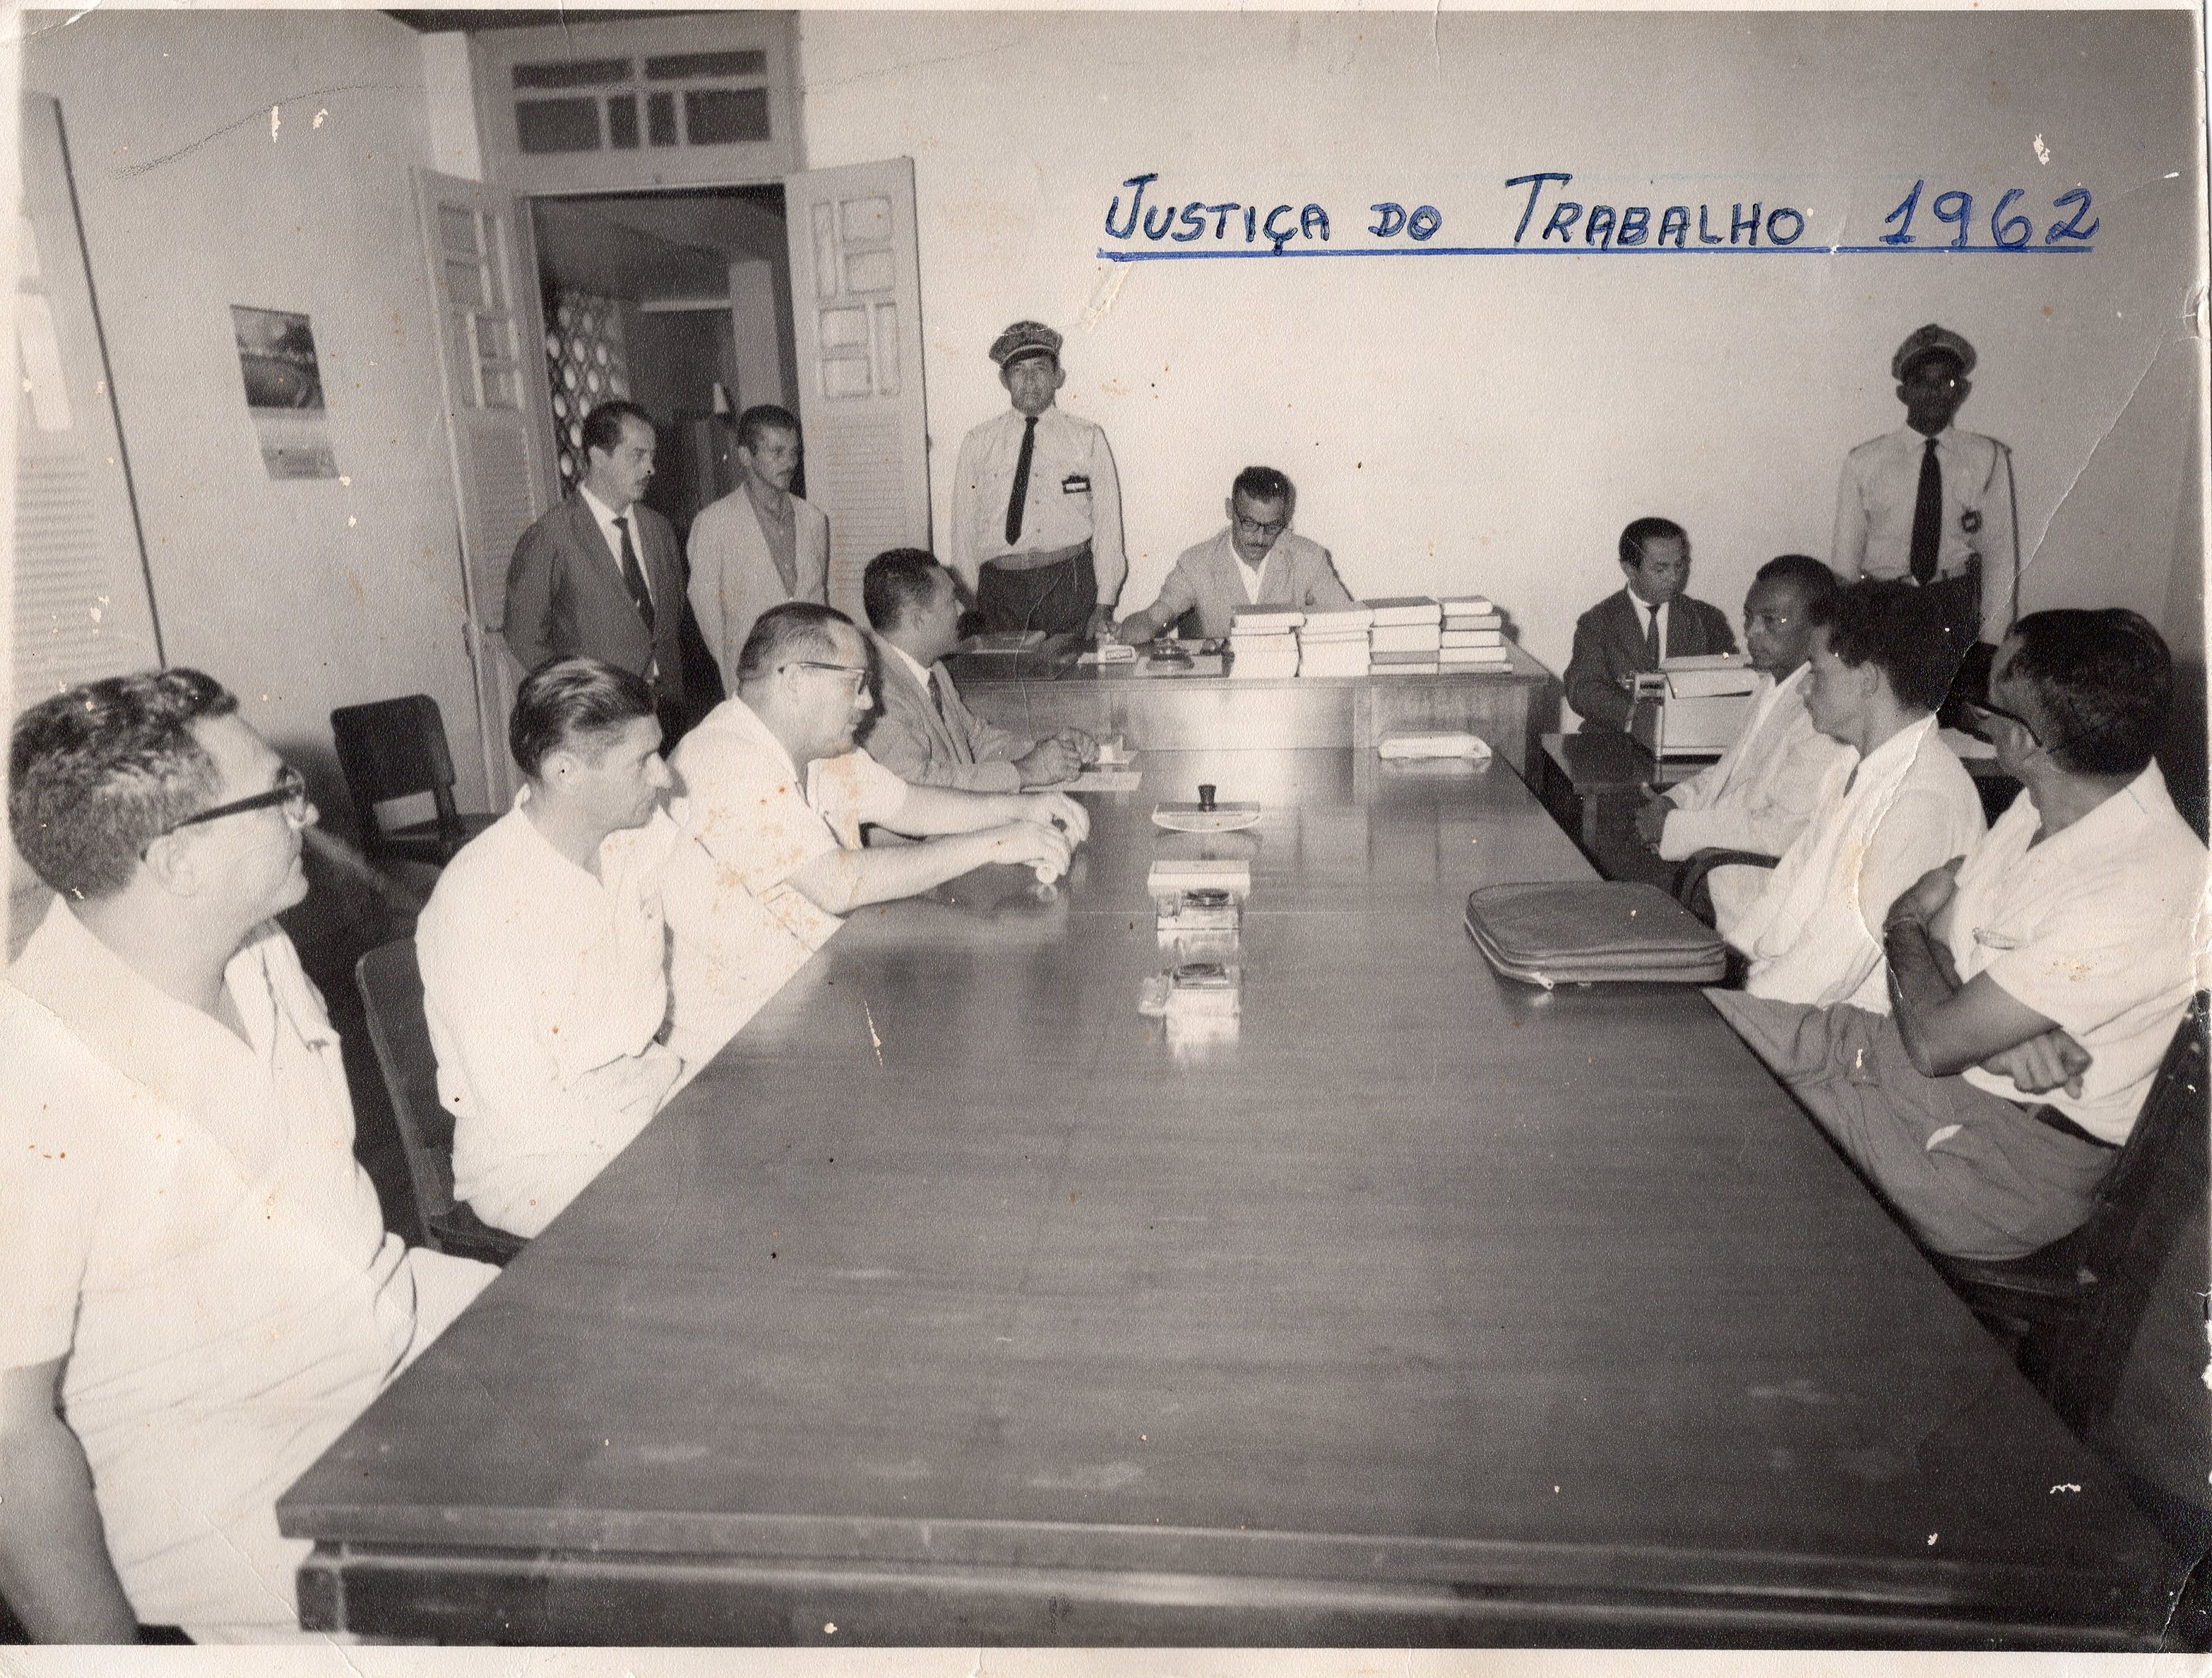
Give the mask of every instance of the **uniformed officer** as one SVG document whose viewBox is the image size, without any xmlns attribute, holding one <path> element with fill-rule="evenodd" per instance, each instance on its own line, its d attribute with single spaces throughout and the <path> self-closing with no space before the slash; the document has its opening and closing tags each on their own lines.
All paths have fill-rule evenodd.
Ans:
<svg viewBox="0 0 2212 1678">
<path fill-rule="evenodd" d="M 1999 441 L 1955 429 L 1951 422 L 1971 392 L 1977 352 L 1960 334 L 1932 323 L 1913 331 L 1895 351 L 1891 368 L 1906 416 L 1904 426 L 1856 447 L 1847 457 L 1839 486 L 1831 565 L 1846 584 L 1862 576 L 1911 581 L 1940 597 L 1943 615 L 1961 647 L 1976 640 L 1992 647 L 2002 639 L 2017 612 L 2018 547 L 2017 512 L 2010 450 Z"/>
<path fill-rule="evenodd" d="M 959 450 L 954 483 L 949 547 L 950 565 L 974 593 L 984 629 L 1097 635 L 1111 622 L 1111 610 L 1126 575 L 1119 486 L 1112 456 L 1102 428 L 1057 409 L 1054 398 L 1066 376 L 1060 361 L 1062 335 L 1035 321 L 1020 321 L 1002 331 L 989 350 L 1011 399 L 1012 409 L 970 431 Z"/>
</svg>

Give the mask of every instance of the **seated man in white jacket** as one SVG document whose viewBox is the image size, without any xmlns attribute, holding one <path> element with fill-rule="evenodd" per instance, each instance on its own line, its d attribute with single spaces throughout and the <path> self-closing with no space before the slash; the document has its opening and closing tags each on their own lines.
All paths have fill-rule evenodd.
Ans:
<svg viewBox="0 0 2212 1678">
<path fill-rule="evenodd" d="M 441 1099 L 455 1115 L 454 1190 L 488 1225 L 534 1237 L 647 1125 L 678 1082 L 684 1063 L 661 1040 L 669 1001 L 659 874 L 678 832 L 661 803 L 671 781 L 651 696 L 635 676 L 596 660 L 573 657 L 544 666 L 522 684 L 510 721 L 510 748 L 526 780 L 511 812 L 465 847 L 446 868 L 417 924 L 416 942 Z"/>
<path fill-rule="evenodd" d="M 1761 895 L 1736 919 L 1720 922 L 1721 934 L 1751 959 L 1745 989 L 1753 995 L 1814 1006 L 1846 1003 L 1878 1013 L 1888 1009 L 1881 932 L 1890 904 L 1928 870 L 1963 852 L 1986 830 L 1979 795 L 1968 773 L 1937 735 L 1935 712 L 1948 689 L 1953 658 L 1941 619 L 1908 585 L 1865 581 L 1839 592 L 1816 617 L 1805 703 L 1814 727 L 1854 750 L 1830 770 L 1810 824 L 1784 854 Z"/>
<path fill-rule="evenodd" d="M 1825 562 L 1795 553 L 1771 560 L 1759 569 L 1744 605 L 1745 643 L 1753 666 L 1766 678 L 1741 733 L 1721 758 L 1693 777 L 1653 793 L 1635 818 L 1638 833 L 1664 860 L 1680 861 L 1709 848 L 1782 855 L 1811 821 L 1827 771 L 1850 751 L 1814 727 L 1804 703 L 1814 611 L 1825 609 L 1838 586 Z M 1738 921 L 1767 882 L 1765 870 L 1731 864 L 1715 869 L 1707 879 L 1717 919 Z"/>
</svg>

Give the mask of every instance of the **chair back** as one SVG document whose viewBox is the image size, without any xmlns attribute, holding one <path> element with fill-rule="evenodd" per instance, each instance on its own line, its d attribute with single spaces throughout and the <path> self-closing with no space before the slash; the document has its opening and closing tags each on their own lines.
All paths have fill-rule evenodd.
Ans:
<svg viewBox="0 0 2212 1678">
<path fill-rule="evenodd" d="M 428 793 L 436 804 L 438 829 L 457 848 L 465 836 L 453 793 L 455 772 L 440 708 L 431 696 L 416 694 L 332 710 L 331 719 L 336 750 L 347 789 L 362 827 L 362 841 L 373 849 L 380 848 L 386 836 L 375 812 L 379 804 Z"/>
<path fill-rule="evenodd" d="M 425 1227 L 455 1207 L 451 1162 L 453 1124 L 438 1094 L 435 1057 L 427 1027 L 422 982 L 412 937 L 387 943 L 364 954 L 356 966 L 356 978 L 365 1005 L 369 1033 L 402 1141 L 419 1217 Z"/>
</svg>

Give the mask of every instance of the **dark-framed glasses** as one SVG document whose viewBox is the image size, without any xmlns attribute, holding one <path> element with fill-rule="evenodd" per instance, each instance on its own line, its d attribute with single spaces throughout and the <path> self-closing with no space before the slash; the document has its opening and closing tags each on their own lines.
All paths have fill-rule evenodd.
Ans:
<svg viewBox="0 0 2212 1678">
<path fill-rule="evenodd" d="M 855 698 L 863 691 L 871 672 L 866 666 L 856 667 L 833 662 L 801 659 L 794 659 L 787 662 L 786 667 L 794 666 L 839 673 L 850 678 L 850 691 Z"/>
<path fill-rule="evenodd" d="M 160 836 L 165 837 L 189 827 L 207 824 L 229 816 L 281 806 L 288 820 L 297 825 L 304 825 L 309 803 L 308 790 L 304 778 L 297 769 L 288 764 L 282 767 L 276 783 L 266 791 L 206 809 L 177 820 L 165 828 Z"/>
<path fill-rule="evenodd" d="M 1237 514 L 1232 520 L 1237 534 L 1249 538 L 1264 539 L 1272 542 L 1287 528 L 1289 521 L 1287 518 L 1269 522 L 1263 522 Z"/>
<path fill-rule="evenodd" d="M 1990 722 L 1994 719 L 2003 719 L 2021 729 L 2033 744 L 2039 747 L 2045 745 L 2035 727 L 2026 719 L 2015 713 L 1996 705 L 1985 699 L 1962 700 L 1962 706 L 1975 733 L 1987 739 Z"/>
</svg>

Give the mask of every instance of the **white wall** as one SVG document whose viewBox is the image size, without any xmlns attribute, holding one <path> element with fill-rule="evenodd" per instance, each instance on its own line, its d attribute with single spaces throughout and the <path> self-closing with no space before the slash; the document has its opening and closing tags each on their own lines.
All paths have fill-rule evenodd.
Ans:
<svg viewBox="0 0 2212 1678">
<path fill-rule="evenodd" d="M 1849 447 L 1900 422 L 1887 362 L 1904 334 L 1933 319 L 1966 333 L 1983 356 L 1964 423 L 2013 443 L 2030 540 L 2058 515 L 2026 589 L 2030 606 L 2112 598 L 2160 614 L 2172 562 L 2195 356 L 2160 357 L 2202 247 L 2191 21 L 2183 13 L 1996 15 L 968 15 L 807 12 L 800 21 L 805 152 L 811 167 L 905 154 L 916 159 L 935 509 L 941 536 L 953 456 L 963 431 L 1004 404 L 984 350 L 1007 320 L 1034 315 L 1068 333 L 1066 407 L 1105 423 L 1122 471 L 1133 573 L 1124 606 L 1147 601 L 1177 550 L 1214 529 L 1229 477 L 1248 461 L 1280 465 L 1301 484 L 1300 527 L 1330 546 L 1355 593 L 1484 588 L 1509 607 L 1534 654 L 1561 668 L 1577 612 L 1619 582 L 1613 543 L 1629 518 L 1662 512 L 1692 532 L 1698 593 L 1734 612 L 1759 562 L 1788 549 L 1826 555 L 1838 466 Z M 1984 211 L 2006 186 L 2027 187 L 2039 238 L 2057 192 L 2086 183 L 2102 221 L 2091 256 L 1450 258 L 1110 265 L 1097 258 L 1108 204 L 1126 176 L 1161 172 L 1147 198 L 1328 205 L 1335 243 L 1358 242 L 1370 202 L 1432 203 L 1446 217 L 1437 243 L 1510 243 L 1522 197 L 1502 181 L 1535 169 L 1571 170 L 1583 203 L 1789 203 L 1808 210 L 1814 239 L 1869 243 L 1914 179 L 1972 190 Z M 1921 211 L 1923 243 L 1948 236 Z"/>
<path fill-rule="evenodd" d="M 439 700 L 461 772 L 464 805 L 483 797 L 463 618 L 454 510 L 410 167 L 431 161 L 422 59 L 414 33 L 378 13 L 95 12 L 33 33 L 25 52 L 25 85 L 59 98 L 168 659 L 207 668 L 241 693 L 252 720 L 279 746 L 310 758 L 328 750 L 327 712 L 337 705 L 420 690 Z M 229 308 L 234 303 L 306 313 L 312 319 L 341 480 L 273 481 L 267 476 L 243 398 Z"/>
</svg>

